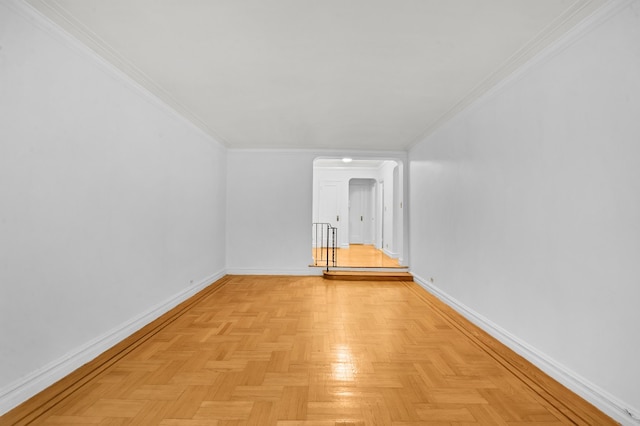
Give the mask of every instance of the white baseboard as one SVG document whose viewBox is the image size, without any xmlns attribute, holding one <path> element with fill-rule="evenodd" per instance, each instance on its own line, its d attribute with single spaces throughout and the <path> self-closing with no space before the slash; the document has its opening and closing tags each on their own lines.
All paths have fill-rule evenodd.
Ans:
<svg viewBox="0 0 640 426">
<path fill-rule="evenodd" d="M 308 267 L 304 269 L 264 269 L 242 268 L 232 268 L 226 270 L 227 274 L 232 275 L 280 275 L 303 276 L 322 275 L 322 267 Z"/>
<path fill-rule="evenodd" d="M 634 408 L 620 400 L 533 347 L 460 302 L 426 280 L 414 274 L 414 280 L 417 284 L 452 308 L 474 324 L 482 329 L 515 352 L 539 368 L 551 377 L 623 425 L 636 426 L 640 425 L 640 410 Z"/>
<path fill-rule="evenodd" d="M 76 348 L 62 357 L 32 372 L 26 376 L 0 389 L 0 415 L 4 414 L 74 371 L 159 317 L 219 279 L 226 275 L 224 270 L 205 278 L 168 299 L 104 334 L 93 339 L 81 346 Z"/>
<path fill-rule="evenodd" d="M 389 257 L 393 259 L 395 259 L 399 257 L 398 253 L 391 251 L 387 249 L 382 249 L 383 253 L 387 255 Z"/>
</svg>

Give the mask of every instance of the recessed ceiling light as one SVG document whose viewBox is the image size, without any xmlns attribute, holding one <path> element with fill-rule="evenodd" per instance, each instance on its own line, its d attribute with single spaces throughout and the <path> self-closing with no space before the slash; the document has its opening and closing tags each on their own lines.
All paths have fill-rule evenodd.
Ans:
<svg viewBox="0 0 640 426">
<path fill-rule="evenodd" d="M 342 158 L 342 161 L 345 163 L 349 163 L 353 161 L 353 159 L 352 158 L 344 157 L 346 158 Z"/>
</svg>

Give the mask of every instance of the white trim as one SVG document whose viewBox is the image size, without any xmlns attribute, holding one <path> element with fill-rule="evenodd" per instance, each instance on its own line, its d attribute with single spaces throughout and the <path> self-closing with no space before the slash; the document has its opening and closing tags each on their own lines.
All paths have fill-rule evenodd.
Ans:
<svg viewBox="0 0 640 426">
<path fill-rule="evenodd" d="M 100 336 L 99 336 L 76 348 L 62 357 L 49 363 L 14 382 L 9 384 L 0 390 L 0 415 L 4 414 L 66 376 L 88 362 L 131 335 L 135 332 L 226 275 L 225 271 L 221 271 L 205 278 L 173 296 Z"/>
<path fill-rule="evenodd" d="M 323 159 L 330 159 L 341 158 L 345 155 L 363 156 L 363 158 L 353 158 L 353 160 L 374 159 L 381 157 L 387 159 L 396 157 L 406 159 L 406 151 L 392 150 L 374 150 L 330 148 L 279 148 L 234 148 L 230 147 L 228 151 L 235 152 L 279 152 L 302 153 L 308 153 L 316 155 L 321 155 Z"/>
<path fill-rule="evenodd" d="M 490 100 L 525 77 L 536 68 L 547 63 L 566 50 L 613 17 L 636 0 L 610 0 L 560 37 L 552 42 L 506 75 L 492 86 L 488 86 L 484 92 L 467 104 L 455 114 L 450 116 L 433 126 L 418 139 L 410 144 L 407 148 L 407 152 L 411 158 L 411 151 L 424 141 L 451 122 L 454 117 L 462 117 L 473 112 Z"/>
<path fill-rule="evenodd" d="M 436 297 L 467 319 L 482 329 L 515 352 L 523 357 L 575 393 L 580 396 L 623 425 L 637 426 L 640 422 L 633 417 L 640 418 L 637 414 L 640 410 L 620 400 L 607 392 L 533 347 L 462 303 L 426 280 L 414 274 L 414 281 L 428 292 Z"/>
<path fill-rule="evenodd" d="M 389 257 L 393 259 L 397 259 L 399 254 L 393 251 L 388 250 L 387 248 L 383 248 L 382 250 L 384 254 L 385 254 Z"/>
<path fill-rule="evenodd" d="M 513 84 L 529 74 L 533 68 L 543 65 L 575 44 L 579 42 L 591 32 L 596 30 L 598 26 L 603 24 L 612 18 L 624 8 L 630 5 L 634 0 L 609 0 L 607 3 L 579 23 L 565 34 L 539 52 L 508 76 L 500 81 L 468 105 L 465 111 L 459 112 L 473 111 L 507 87 Z"/>
<path fill-rule="evenodd" d="M 300 276 L 311 276 L 322 275 L 322 268 L 319 266 L 309 266 L 304 269 L 268 269 L 246 268 L 233 268 L 227 269 L 227 275 L 258 275 L 273 276 L 277 275 Z"/>
<path fill-rule="evenodd" d="M 635 0 L 608 0 L 607 2 L 579 21 L 565 33 L 539 50 L 538 45 L 549 35 L 561 28 L 548 28 L 552 31 L 547 35 L 541 34 L 519 52 L 510 60 L 488 77 L 441 117 L 421 133 L 415 140 L 408 144 L 407 151 L 409 153 L 420 144 L 449 123 L 453 118 L 461 116 L 473 110 L 501 91 L 505 87 L 510 85 L 524 76 L 534 67 L 551 59 L 575 43 L 579 41 L 589 33 L 611 18 L 622 9 L 630 4 Z M 579 13 L 580 8 L 574 9 L 572 13 Z M 592 1 L 583 2 L 583 7 Z M 571 19 L 570 13 L 565 18 Z M 524 61 L 517 59 L 524 57 Z M 579 1 L 573 5 L 578 6 Z"/>
<path fill-rule="evenodd" d="M 134 91 L 144 99 L 168 114 L 179 120 L 208 139 L 217 148 L 227 149 L 225 140 L 211 129 L 198 117 L 161 88 L 160 86 L 123 58 L 118 55 L 99 38 L 88 34 L 79 24 L 70 21 L 68 17 L 58 9 L 58 4 L 45 3 L 45 5 L 62 19 L 69 22 L 76 28 L 77 34 L 69 32 L 53 20 L 25 1 L 15 0 L 3 0 L 2 2 L 11 10 L 20 15 L 36 28 L 46 33 L 56 41 L 99 67 L 100 71 L 126 85 L 127 88 Z M 77 36 L 82 35 L 86 41 L 82 42 Z M 120 63 L 121 67 L 116 66 L 115 63 Z"/>
</svg>

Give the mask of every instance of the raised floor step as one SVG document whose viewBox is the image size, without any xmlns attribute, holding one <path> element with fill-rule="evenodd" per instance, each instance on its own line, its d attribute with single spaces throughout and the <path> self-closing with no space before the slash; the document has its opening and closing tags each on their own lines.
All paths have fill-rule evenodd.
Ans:
<svg viewBox="0 0 640 426">
<path fill-rule="evenodd" d="M 325 279 L 359 281 L 413 281 L 413 276 L 408 272 L 402 272 L 396 271 L 392 272 L 384 271 L 337 271 L 331 270 L 329 271 L 324 271 L 323 276 Z"/>
</svg>

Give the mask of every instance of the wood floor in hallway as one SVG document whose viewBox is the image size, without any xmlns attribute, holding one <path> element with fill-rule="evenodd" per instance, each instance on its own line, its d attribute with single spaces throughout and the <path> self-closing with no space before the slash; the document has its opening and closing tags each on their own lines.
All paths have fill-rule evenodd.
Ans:
<svg viewBox="0 0 640 426">
<path fill-rule="evenodd" d="M 364 244 L 352 244 L 347 248 L 336 248 L 336 266 L 341 267 L 376 268 L 403 268 L 399 263 L 397 259 L 392 258 L 372 245 Z M 326 254 L 323 249 L 313 249 L 312 255 L 314 259 L 319 258 L 318 266 L 324 266 L 322 260 L 326 260 Z"/>
<path fill-rule="evenodd" d="M 105 355 L 93 372 L 85 372 L 86 379 L 73 378 L 50 389 L 0 419 L 0 424 L 89 425 L 188 425 L 192 426 L 271 425 L 289 426 L 316 425 L 507 425 L 614 424 L 610 419 L 451 311 L 413 282 L 356 282 L 328 281 L 318 277 L 230 276 L 203 292 L 127 344 Z"/>
</svg>

